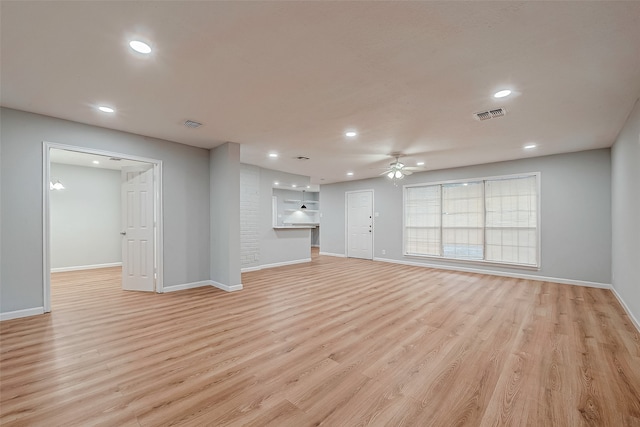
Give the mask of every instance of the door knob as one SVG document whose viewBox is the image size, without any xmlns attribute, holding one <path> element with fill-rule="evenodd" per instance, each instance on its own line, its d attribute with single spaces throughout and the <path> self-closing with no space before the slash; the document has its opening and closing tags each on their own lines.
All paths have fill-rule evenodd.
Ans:
<svg viewBox="0 0 640 427">
<path fill-rule="evenodd" d="M 126 231 L 123 231 L 119 233 L 124 236 L 125 234 L 126 236 Z"/>
</svg>

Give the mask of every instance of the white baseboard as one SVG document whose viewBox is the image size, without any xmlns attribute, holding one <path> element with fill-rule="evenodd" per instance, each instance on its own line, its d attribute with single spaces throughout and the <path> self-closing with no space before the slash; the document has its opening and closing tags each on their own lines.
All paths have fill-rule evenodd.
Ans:
<svg viewBox="0 0 640 427">
<path fill-rule="evenodd" d="M 34 307 L 36 308 L 31 308 L 2 313 L 0 313 L 0 321 L 2 321 L 20 318 L 38 315 L 44 314 L 44 307 Z"/>
<path fill-rule="evenodd" d="M 265 269 L 278 267 L 297 264 L 311 262 L 311 258 L 301 259 L 295 260 L 276 263 L 266 264 L 254 267 L 249 267 L 241 269 L 241 273 L 260 270 Z"/>
<path fill-rule="evenodd" d="M 237 291 L 244 289 L 242 284 L 232 285 L 231 286 L 222 284 L 211 280 L 209 283 L 212 286 L 228 292 L 232 292 Z"/>
<path fill-rule="evenodd" d="M 201 287 L 206 286 L 212 286 L 226 291 L 231 292 L 244 289 L 243 288 L 242 284 L 234 285 L 230 286 L 219 283 L 212 280 L 206 280 L 202 281 L 194 282 L 183 284 L 164 287 L 163 292 L 171 292 L 189 289 Z"/>
<path fill-rule="evenodd" d="M 207 280 L 203 281 L 193 282 L 189 283 L 170 286 L 166 286 L 162 289 L 164 293 L 177 291 L 195 288 L 205 286 L 211 286 L 212 282 L 210 280 Z"/>
<path fill-rule="evenodd" d="M 329 256 L 338 257 L 346 258 L 346 255 L 344 254 L 331 253 L 327 252 L 321 252 L 323 251 L 319 252 L 319 255 Z"/>
<path fill-rule="evenodd" d="M 601 283 L 570 279 L 540 276 L 530 274 L 506 272 L 493 270 L 487 270 L 474 268 L 442 265 L 410 261 L 380 258 L 374 258 L 374 261 L 378 261 L 406 265 L 430 268 L 484 274 L 506 277 L 518 278 L 556 283 L 582 286 L 607 289 L 612 289 L 611 284 Z"/>
<path fill-rule="evenodd" d="M 631 311 L 628 306 L 619 294 L 616 289 L 612 285 L 611 290 L 612 292 L 627 314 L 638 331 L 640 332 L 640 321 L 637 319 L 635 317 Z"/>
<path fill-rule="evenodd" d="M 318 248 L 321 246 L 319 245 L 313 245 L 312 243 L 311 247 L 315 247 L 314 248 L 316 247 Z"/>
<path fill-rule="evenodd" d="M 84 270 L 104 268 L 113 267 L 117 267 L 122 266 L 122 262 L 117 262 L 113 263 L 97 264 L 92 265 L 72 266 L 68 267 L 64 267 L 50 268 L 52 273 L 60 272 L 64 272 Z"/>
</svg>

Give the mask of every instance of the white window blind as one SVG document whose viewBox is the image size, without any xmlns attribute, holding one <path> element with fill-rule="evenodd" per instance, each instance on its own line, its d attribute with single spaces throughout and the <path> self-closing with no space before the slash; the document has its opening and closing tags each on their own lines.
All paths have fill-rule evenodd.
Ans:
<svg viewBox="0 0 640 427">
<path fill-rule="evenodd" d="M 537 189 L 536 176 L 489 180 L 485 181 L 486 225 L 486 259 L 492 261 L 533 265 L 537 265 Z"/>
<path fill-rule="evenodd" d="M 442 203 L 443 207 L 442 224 L 442 236 L 443 256 L 449 258 L 483 260 L 484 230 L 483 181 L 458 184 L 442 184 Z"/>
<path fill-rule="evenodd" d="M 441 191 L 440 186 L 407 187 L 405 195 L 405 228 L 406 252 L 410 254 L 416 254 L 441 256 Z"/>
<path fill-rule="evenodd" d="M 470 180 L 463 183 L 457 182 L 405 187 L 404 225 L 405 255 L 428 256 L 531 266 L 538 266 L 538 174 Z"/>
</svg>

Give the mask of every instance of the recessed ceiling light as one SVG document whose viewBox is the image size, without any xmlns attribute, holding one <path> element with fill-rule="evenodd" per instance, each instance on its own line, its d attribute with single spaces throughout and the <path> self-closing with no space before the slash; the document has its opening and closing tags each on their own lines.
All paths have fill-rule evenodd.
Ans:
<svg viewBox="0 0 640 427">
<path fill-rule="evenodd" d="M 357 136 L 357 132 L 353 131 L 347 131 L 349 132 L 345 132 L 345 136 L 349 137 L 353 137 Z"/>
<path fill-rule="evenodd" d="M 309 189 L 310 189 L 310 185 L 307 185 L 306 188 Z"/>
<path fill-rule="evenodd" d="M 422 161 L 421 162 L 417 162 L 417 166 L 422 166 L 426 163 Z"/>
<path fill-rule="evenodd" d="M 525 149 L 529 150 L 532 149 L 536 148 L 538 146 L 535 144 L 527 144 L 529 145 L 525 145 L 524 148 Z"/>
<path fill-rule="evenodd" d="M 295 184 L 290 185 L 293 187 L 291 188 L 295 188 L 298 186 Z"/>
<path fill-rule="evenodd" d="M 347 176 L 352 176 L 355 174 L 352 172 L 347 172 Z"/>
<path fill-rule="evenodd" d="M 108 113 L 114 113 L 115 110 L 113 108 L 105 106 L 99 106 L 98 109 L 103 112 Z"/>
<path fill-rule="evenodd" d="M 272 158 L 277 158 L 278 156 L 278 154 L 276 153 L 269 153 L 269 157 Z"/>
<path fill-rule="evenodd" d="M 134 40 L 129 43 L 130 47 L 137 52 L 144 54 L 147 54 L 151 52 L 151 47 L 147 44 L 141 41 L 135 40 Z"/>
<path fill-rule="evenodd" d="M 495 93 L 494 96 L 496 98 L 502 98 L 510 95 L 511 94 L 511 90 L 505 89 L 506 90 L 501 90 Z"/>
<path fill-rule="evenodd" d="M 274 185 L 277 185 L 275 186 L 279 185 L 279 183 L 277 180 L 275 183 L 274 181 Z"/>
<path fill-rule="evenodd" d="M 92 163 L 97 165 L 101 163 L 97 160 L 93 160 Z"/>
</svg>

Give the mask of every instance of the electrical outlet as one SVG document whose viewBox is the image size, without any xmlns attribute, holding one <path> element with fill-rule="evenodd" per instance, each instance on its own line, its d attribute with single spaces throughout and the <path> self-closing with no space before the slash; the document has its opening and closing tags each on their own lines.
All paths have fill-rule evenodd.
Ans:
<svg viewBox="0 0 640 427">
<path fill-rule="evenodd" d="M 384 249 L 382 249 L 382 255 L 386 255 L 386 250 Z"/>
</svg>

